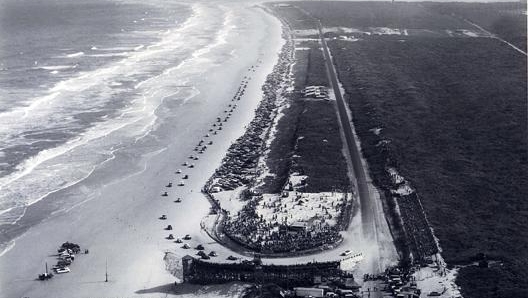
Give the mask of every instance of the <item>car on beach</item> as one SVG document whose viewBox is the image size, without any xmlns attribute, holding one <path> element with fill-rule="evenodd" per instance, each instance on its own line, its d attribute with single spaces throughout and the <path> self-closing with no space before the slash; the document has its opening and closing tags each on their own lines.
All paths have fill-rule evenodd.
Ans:
<svg viewBox="0 0 528 298">
<path fill-rule="evenodd" d="M 186 240 L 191 240 L 191 236 L 188 234 L 184 236 L 183 239 Z"/>
<path fill-rule="evenodd" d="M 186 249 L 190 249 L 190 246 L 188 244 L 184 244 L 181 248 Z"/>
<path fill-rule="evenodd" d="M 175 243 L 182 243 L 182 240 L 179 238 L 178 237 L 175 241 Z"/>
<path fill-rule="evenodd" d="M 178 169 L 174 172 L 177 174 L 178 174 L 182 173 L 181 169 Z"/>
<path fill-rule="evenodd" d="M 198 250 L 204 250 L 204 246 L 200 244 L 195 248 Z"/>
<path fill-rule="evenodd" d="M 183 176 L 182 179 L 188 179 L 189 177 L 187 174 Z"/>
<path fill-rule="evenodd" d="M 166 230 L 172 230 L 172 228 L 173 230 L 172 225 L 168 225 L 166 228 Z"/>
<path fill-rule="evenodd" d="M 52 273 L 41 273 L 43 274 L 39 274 L 38 278 L 40 279 L 38 280 L 45 280 L 50 279 L 54 276 L 53 275 Z"/>
<path fill-rule="evenodd" d="M 55 271 L 58 274 L 68 273 L 72 271 L 67 267 L 58 267 L 60 268 L 56 268 Z"/>
<path fill-rule="evenodd" d="M 169 234 L 167 237 L 168 241 L 169 240 L 175 239 L 174 238 L 173 234 Z"/>
<path fill-rule="evenodd" d="M 176 203 L 180 203 L 182 201 L 181 198 L 177 198 L 174 202 Z"/>
<path fill-rule="evenodd" d="M 71 256 L 69 255 L 67 256 L 61 256 L 60 255 L 59 260 L 61 260 L 68 263 L 69 264 L 70 264 L 74 261 L 74 257 L 72 254 Z"/>
<path fill-rule="evenodd" d="M 184 186 L 185 185 L 184 181 L 180 181 L 178 185 L 180 186 Z"/>
<path fill-rule="evenodd" d="M 204 251 L 199 251 L 199 253 L 198 251 L 196 255 L 201 256 L 206 255 Z"/>
<path fill-rule="evenodd" d="M 347 256 L 351 254 L 353 252 L 350 250 L 345 250 L 342 254 L 341 252 L 341 256 Z"/>
<path fill-rule="evenodd" d="M 205 254 L 200 256 L 202 257 L 200 258 L 205 259 L 209 259 L 211 258 L 207 255 Z"/>
<path fill-rule="evenodd" d="M 189 164 L 187 162 L 183 162 L 182 164 L 183 166 L 187 166 Z"/>
<path fill-rule="evenodd" d="M 58 261 L 56 266 L 57 268 L 60 267 L 65 267 L 71 264 L 73 262 L 70 260 L 59 259 L 59 261 Z"/>
<path fill-rule="evenodd" d="M 189 167 L 190 168 L 194 168 L 196 166 L 194 164 L 190 164 Z"/>
<path fill-rule="evenodd" d="M 158 218 L 161 220 L 166 220 L 167 218 L 167 216 L 166 215 L 162 215 Z"/>
<path fill-rule="evenodd" d="M 232 261 L 237 260 L 237 258 L 231 255 L 227 257 L 227 260 L 231 260 Z"/>
<path fill-rule="evenodd" d="M 215 257 L 218 256 L 216 252 L 215 251 L 211 251 L 208 255 L 211 257 Z"/>
</svg>

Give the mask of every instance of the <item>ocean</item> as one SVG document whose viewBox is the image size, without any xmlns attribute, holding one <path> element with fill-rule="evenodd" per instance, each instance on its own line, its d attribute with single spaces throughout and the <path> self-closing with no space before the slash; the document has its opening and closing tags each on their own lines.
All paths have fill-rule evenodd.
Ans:
<svg viewBox="0 0 528 298">
<path fill-rule="evenodd" d="M 104 167 L 119 154 L 130 154 L 129 159 L 161 150 L 171 141 L 157 130 L 170 117 L 171 111 L 202 92 L 197 81 L 216 63 L 236 54 L 236 46 L 227 41 L 234 36 L 245 18 L 234 17 L 232 9 L 204 2 L 126 1 L 89 0 L 85 1 L 55 0 L 30 1 L 0 0 L 0 242 L 4 244 L 32 225 L 26 222 L 22 227 L 19 223 L 29 207 L 92 176 L 98 171 L 104 177 Z M 39 220 L 54 212 L 71 207 L 88 198 L 88 194 L 53 196 L 53 200 L 40 209 Z"/>
</svg>

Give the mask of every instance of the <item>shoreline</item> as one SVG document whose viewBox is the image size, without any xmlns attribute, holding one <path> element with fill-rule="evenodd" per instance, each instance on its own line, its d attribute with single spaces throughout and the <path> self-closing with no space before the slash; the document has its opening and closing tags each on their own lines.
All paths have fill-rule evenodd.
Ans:
<svg viewBox="0 0 528 298">
<path fill-rule="evenodd" d="M 57 212 L 16 239 L 16 245 L 0 257 L 0 266 L 11 275 L 0 280 L 1 297 L 29 296 L 34 297 L 69 297 L 74 290 L 77 297 L 135 296 L 140 295 L 151 296 L 156 293 L 174 295 L 173 288 L 175 277 L 167 271 L 164 259 L 165 252 L 173 252 L 180 258 L 187 252 L 176 244 L 165 239 L 167 232 L 164 228 L 170 222 L 175 228 L 173 232 L 178 238 L 188 233 L 192 235 L 191 246 L 201 243 L 210 242 L 210 238 L 200 230 L 200 221 L 208 212 L 210 205 L 200 192 L 204 182 L 201 177 L 209 177 L 225 153 L 231 141 L 243 133 L 243 126 L 249 121 L 261 94 L 261 84 L 276 61 L 275 47 L 280 37 L 280 26 L 277 20 L 263 12 L 249 7 L 226 7 L 226 11 L 232 9 L 236 18 L 233 22 L 244 22 L 250 25 L 239 35 L 230 32 L 228 40 L 236 39 L 236 43 L 232 42 L 217 46 L 233 54 L 214 66 L 214 70 L 198 80 L 200 94 L 188 101 L 172 104 L 176 112 L 165 115 L 162 130 L 155 131 L 157 135 L 169 138 L 167 149 L 143 160 L 134 160 L 139 171 L 110 185 L 89 187 L 84 183 L 75 188 L 90 196 L 89 200 L 66 211 Z M 179 179 L 174 173 L 193 151 L 194 141 L 200 139 L 228 103 L 243 77 L 249 74 L 248 68 L 260 60 L 259 70 L 250 73 L 251 80 L 237 110 L 223 127 L 220 138 L 210 137 L 215 142 L 195 162 L 195 167 L 183 169 L 190 176 L 184 186 L 164 187 L 171 180 L 176 184 Z M 46 282 L 33 281 L 43 269 L 45 261 L 54 262 L 49 255 L 56 250 L 56 246 L 65 241 L 75 242 L 90 250 L 90 254 L 80 256 L 72 266 L 72 273 L 60 275 Z M 132 148 L 128 148 L 109 163 L 104 176 L 113 172 L 109 165 L 118 165 L 133 156 Z M 196 296 L 192 292 L 208 294 L 206 289 L 198 286 L 197 291 L 187 292 L 184 296 Z M 109 283 L 104 283 L 105 259 L 108 260 Z M 217 56 L 216 49 L 203 54 L 209 57 Z M 169 199 L 159 196 L 165 189 L 169 192 Z M 164 223 L 157 218 L 164 213 L 168 219 Z M 172 202 L 179 196 L 183 197 L 181 203 Z M 231 44 L 241 45 L 231 51 Z"/>
</svg>

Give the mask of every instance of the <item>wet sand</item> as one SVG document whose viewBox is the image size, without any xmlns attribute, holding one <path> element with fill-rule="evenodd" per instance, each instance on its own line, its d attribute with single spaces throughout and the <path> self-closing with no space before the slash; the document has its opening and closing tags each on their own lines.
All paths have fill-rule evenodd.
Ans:
<svg viewBox="0 0 528 298">
<path fill-rule="evenodd" d="M 16 239 L 16 245 L 0 258 L 0 279 L 1 297 L 154 297 L 170 295 L 197 296 L 231 296 L 240 292 L 241 285 L 207 288 L 172 287 L 176 279 L 167 269 L 164 257 L 166 252 L 173 251 L 180 257 L 188 253 L 194 254 L 194 250 L 179 249 L 180 245 L 164 238 L 170 233 L 163 229 L 170 223 L 174 228 L 171 232 L 177 238 L 189 233 L 193 238 L 188 244 L 193 247 L 202 242 L 207 248 L 211 240 L 200 228 L 200 221 L 209 213 L 210 204 L 200 191 L 207 179 L 218 166 L 230 143 L 244 132 L 244 126 L 248 124 L 261 97 L 261 86 L 277 59 L 277 54 L 282 44 L 280 22 L 260 9 L 251 8 L 252 12 L 243 15 L 262 28 L 254 31 L 259 37 L 249 37 L 237 57 L 228 58 L 202 77 L 205 88 L 198 88 L 200 94 L 186 101 L 175 103 L 167 103 L 167 107 L 158 111 L 164 117 L 157 130 L 156 137 L 166 139 L 169 146 L 136 159 L 133 146 L 120 152 L 110 164 L 86 181 L 56 195 L 85 194 L 87 200 L 67 210 L 58 212 Z M 37 274 L 43 273 L 45 262 L 50 266 L 56 263 L 55 253 L 59 245 L 66 241 L 74 242 L 89 250 L 89 254 L 79 254 L 70 268 L 72 272 L 56 276 L 48 281 L 36 281 Z M 245 75 L 250 75 L 251 79 L 244 95 L 233 115 L 217 136 L 204 137 L 217 117 L 221 117 Z M 200 139 L 215 141 L 204 154 L 196 154 L 193 149 Z M 196 166 L 190 170 L 182 165 L 190 154 L 200 155 L 200 159 L 192 162 Z M 180 168 L 189 176 L 185 186 L 176 186 L 181 178 L 173 172 Z M 247 72 L 250 67 L 258 64 L 259 60 L 263 61 L 255 72 Z M 109 281 L 105 283 L 105 270 L 107 263 Z M 162 214 L 166 214 L 167 220 L 157 219 Z M 181 203 L 172 202 L 178 197 L 183 198 Z M 173 182 L 173 188 L 164 187 L 169 182 Z M 163 191 L 168 191 L 168 197 L 160 196 Z"/>
</svg>

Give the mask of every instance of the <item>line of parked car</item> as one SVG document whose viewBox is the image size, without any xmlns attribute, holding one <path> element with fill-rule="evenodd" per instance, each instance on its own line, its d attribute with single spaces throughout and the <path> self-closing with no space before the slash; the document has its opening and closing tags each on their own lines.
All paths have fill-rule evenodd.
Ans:
<svg viewBox="0 0 528 298">
<path fill-rule="evenodd" d="M 61 247 L 56 251 L 58 252 L 57 257 L 58 260 L 56 265 L 51 268 L 55 274 L 62 274 L 72 272 L 68 266 L 72 264 L 75 259 L 75 255 L 80 253 L 81 250 L 79 245 L 74 243 L 66 242 L 61 245 Z M 46 262 L 46 271 L 38 276 L 39 280 L 45 280 L 49 279 L 53 277 L 53 273 L 48 272 L 48 267 Z M 84 253 L 87 254 L 89 250 L 85 249 Z"/>
</svg>

